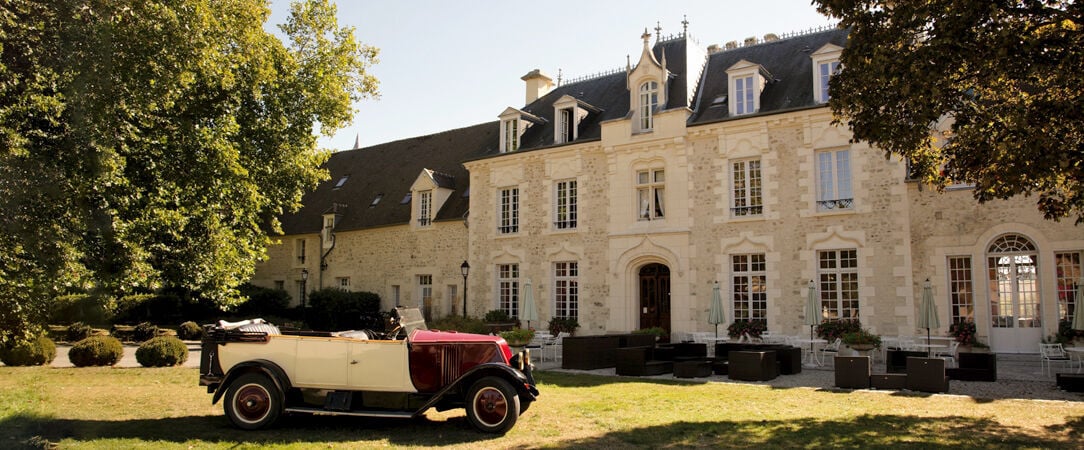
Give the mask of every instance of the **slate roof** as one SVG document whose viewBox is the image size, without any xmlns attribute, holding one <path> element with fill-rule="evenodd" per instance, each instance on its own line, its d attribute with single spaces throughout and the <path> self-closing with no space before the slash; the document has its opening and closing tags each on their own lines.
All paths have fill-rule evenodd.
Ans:
<svg viewBox="0 0 1084 450">
<path fill-rule="evenodd" d="M 332 177 L 302 199 L 304 206 L 299 212 L 282 216 L 283 231 L 287 234 L 318 233 L 322 225 L 322 214 L 339 204 L 342 215 L 335 230 L 342 231 L 409 223 L 412 204 L 402 202 L 422 169 L 434 170 L 433 178 L 439 186 L 456 189 L 454 193 L 435 215 L 434 220 L 461 220 L 468 211 L 469 176 L 462 162 L 498 156 L 500 122 L 495 121 L 426 136 L 411 138 L 364 148 L 334 153 L 325 165 Z M 686 73 L 688 39 L 679 38 L 657 43 L 652 50 L 660 63 L 665 52 L 666 66 L 671 73 L 667 83 L 669 93 L 666 109 L 687 107 L 693 110 L 687 124 L 698 125 L 731 119 L 726 102 L 713 104 L 716 99 L 728 95 L 727 69 L 742 59 L 761 65 L 773 77 L 762 92 L 760 112 L 743 118 L 789 110 L 820 106 L 814 101 L 811 53 L 829 43 L 845 48 L 848 30 L 839 29 L 808 34 L 709 54 L 703 73 Z M 629 94 L 625 71 L 562 85 L 520 109 L 545 120 L 530 127 L 521 138 L 520 152 L 554 146 L 554 102 L 566 94 L 595 108 L 580 122 L 577 143 L 601 139 L 601 122 L 626 117 L 629 113 Z M 687 83 L 699 84 L 693 104 L 687 104 Z M 340 189 L 333 188 L 344 175 L 351 176 Z M 380 202 L 370 208 L 373 199 L 382 194 Z"/>
<path fill-rule="evenodd" d="M 461 220 L 468 209 L 469 174 L 461 163 L 466 160 L 497 152 L 499 123 L 495 121 L 435 134 L 396 141 L 363 148 L 333 153 L 324 165 L 332 177 L 302 198 L 303 208 L 296 213 L 284 215 L 281 219 L 285 235 L 318 233 L 322 226 L 322 215 L 336 204 L 347 205 L 339 208 L 341 215 L 335 231 L 343 231 L 410 223 L 411 203 L 402 204 L 402 201 L 423 169 L 434 170 L 433 178 L 439 186 L 453 188 L 454 192 L 434 216 L 434 220 Z M 341 188 L 335 189 L 336 184 L 345 174 L 350 176 Z M 374 206 L 369 206 L 380 193 L 383 198 Z"/>
<path fill-rule="evenodd" d="M 811 53 L 830 43 L 845 48 L 848 32 L 844 29 L 837 29 L 789 38 L 715 53 L 709 56 L 704 80 L 696 97 L 698 101 L 693 107 L 694 112 L 688 123 L 692 125 L 714 122 L 730 118 L 727 103 L 712 105 L 714 99 L 728 95 L 728 81 L 726 70 L 742 59 L 763 66 L 773 77 L 761 93 L 759 114 L 767 114 L 797 108 L 820 106 L 815 102 L 813 90 L 813 73 Z"/>
</svg>

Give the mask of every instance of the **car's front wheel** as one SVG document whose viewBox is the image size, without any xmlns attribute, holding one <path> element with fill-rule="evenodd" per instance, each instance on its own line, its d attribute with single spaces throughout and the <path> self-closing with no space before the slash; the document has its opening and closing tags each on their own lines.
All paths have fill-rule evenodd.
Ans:
<svg viewBox="0 0 1084 450">
<path fill-rule="evenodd" d="M 472 385 L 468 392 L 466 407 L 467 416 L 473 426 L 483 432 L 503 434 L 514 426 L 520 413 L 520 400 L 514 388 L 504 379 L 497 377 L 486 377 L 479 380 Z"/>
<path fill-rule="evenodd" d="M 234 425 L 243 429 L 252 430 L 267 427 L 276 421 L 282 411 L 281 394 L 275 383 L 265 375 L 256 373 L 248 373 L 240 376 L 231 383 L 227 391 L 224 406 L 225 413 Z"/>
</svg>

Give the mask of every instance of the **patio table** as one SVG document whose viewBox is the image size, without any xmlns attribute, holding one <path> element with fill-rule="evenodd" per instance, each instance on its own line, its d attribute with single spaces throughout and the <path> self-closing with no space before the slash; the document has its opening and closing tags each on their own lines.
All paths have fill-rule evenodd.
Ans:
<svg viewBox="0 0 1084 450">
<path fill-rule="evenodd" d="M 817 349 L 821 346 L 828 344 L 826 340 L 817 338 L 813 339 L 803 338 L 793 339 L 793 344 L 803 349 L 803 362 L 809 367 L 814 365 L 819 366 L 823 366 L 823 362 L 817 356 Z"/>
</svg>

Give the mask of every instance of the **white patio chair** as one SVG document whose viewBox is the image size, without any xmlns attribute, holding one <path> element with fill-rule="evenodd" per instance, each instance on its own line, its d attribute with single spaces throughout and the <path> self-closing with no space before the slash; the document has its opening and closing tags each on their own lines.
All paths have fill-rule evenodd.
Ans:
<svg viewBox="0 0 1084 450">
<path fill-rule="evenodd" d="M 571 335 L 567 332 L 559 332 L 557 336 L 553 338 L 551 342 L 548 346 L 548 348 L 552 348 L 554 353 L 554 361 L 560 361 L 562 355 L 563 347 L 563 339 Z"/>
<path fill-rule="evenodd" d="M 835 340 L 827 344 L 820 349 L 821 357 L 822 364 L 827 364 L 828 358 L 830 356 L 832 357 L 831 362 L 832 360 L 834 366 L 834 357 L 839 354 L 839 350 L 841 343 L 841 338 L 836 338 Z"/>
<path fill-rule="evenodd" d="M 1046 375 L 1049 371 L 1052 375 L 1052 363 L 1064 363 L 1067 368 L 1071 365 L 1071 359 L 1060 343 L 1050 344 L 1040 343 L 1039 346 L 1041 362 L 1041 369 L 1043 370 L 1043 374 Z"/>
<path fill-rule="evenodd" d="M 958 341 L 953 340 L 950 344 L 948 348 L 944 350 L 940 350 L 934 353 L 934 357 L 938 357 L 944 359 L 946 362 L 946 366 L 950 364 L 953 366 L 956 366 L 956 359 L 955 359 L 959 344 Z"/>
</svg>

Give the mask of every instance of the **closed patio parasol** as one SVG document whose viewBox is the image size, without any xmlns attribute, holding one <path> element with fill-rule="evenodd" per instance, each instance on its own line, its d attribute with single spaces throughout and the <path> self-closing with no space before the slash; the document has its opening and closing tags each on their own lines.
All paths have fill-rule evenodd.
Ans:
<svg viewBox="0 0 1084 450">
<path fill-rule="evenodd" d="M 927 328 L 927 344 L 930 344 L 930 328 L 939 328 L 940 324 L 935 303 L 933 297 L 932 288 L 929 279 L 924 282 L 922 298 L 920 305 L 918 323 L 918 328 Z M 927 347 L 927 355 L 929 358 L 931 348 Z"/>
<path fill-rule="evenodd" d="M 1084 331 L 1084 310 L 1081 309 L 1081 305 L 1084 304 L 1084 275 L 1077 282 L 1075 288 L 1076 287 L 1074 309 L 1074 317 L 1071 326 L 1073 330 L 1079 330 Z"/>
<path fill-rule="evenodd" d="M 814 345 L 812 341 L 814 337 L 814 327 L 820 323 L 821 316 L 821 311 L 819 307 L 816 291 L 816 287 L 814 281 L 810 280 L 808 284 L 808 288 L 807 297 L 804 310 L 805 318 L 805 324 L 810 326 L 810 353 L 813 354 L 814 350 Z"/>
<path fill-rule="evenodd" d="M 715 325 L 715 337 L 718 338 L 718 326 L 726 321 L 724 308 L 722 302 L 719 282 L 716 281 L 713 288 L 713 293 L 708 320 L 710 323 Z"/>
<path fill-rule="evenodd" d="M 529 330 L 531 321 L 540 321 L 536 309 L 531 279 L 527 279 L 524 285 L 524 292 L 523 303 L 519 311 L 519 319 L 527 322 L 527 327 Z"/>
</svg>

